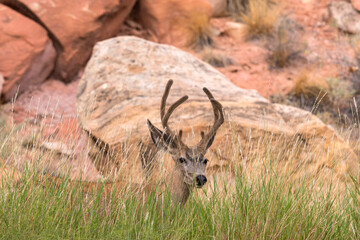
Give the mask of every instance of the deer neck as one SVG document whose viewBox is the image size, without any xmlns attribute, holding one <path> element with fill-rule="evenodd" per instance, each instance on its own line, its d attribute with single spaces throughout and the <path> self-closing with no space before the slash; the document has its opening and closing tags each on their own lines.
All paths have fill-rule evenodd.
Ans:
<svg viewBox="0 0 360 240">
<path fill-rule="evenodd" d="M 166 184 L 174 201 L 178 203 L 185 204 L 190 194 L 191 188 L 185 183 L 184 182 L 183 178 L 183 174 L 180 168 L 181 167 L 175 166 L 168 176 L 167 178 Z"/>
</svg>

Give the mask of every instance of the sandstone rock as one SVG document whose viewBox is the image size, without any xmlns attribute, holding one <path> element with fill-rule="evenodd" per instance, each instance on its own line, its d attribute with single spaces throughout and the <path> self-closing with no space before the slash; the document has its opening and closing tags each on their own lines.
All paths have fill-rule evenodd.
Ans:
<svg viewBox="0 0 360 240">
<path fill-rule="evenodd" d="M 19 0 L 0 0 L 0 4 L 4 5 L 15 11 L 19 13 L 25 17 L 35 22 L 43 28 L 45 29 L 48 35 L 51 40 L 56 51 L 58 56 L 64 50 L 62 45 L 58 38 L 55 35 L 39 17 L 25 4 Z"/>
<path fill-rule="evenodd" d="M 85 0 L 81 1 L 59 0 L 49 1 L 27 0 L 22 0 L 26 5 L 33 10 L 54 33 L 64 46 L 65 50 L 58 59 L 55 69 L 56 76 L 66 81 L 70 81 L 85 64 L 91 55 L 92 47 L 96 42 L 116 35 L 120 28 L 124 20 L 130 12 L 136 0 L 101 0 L 91 1 Z"/>
<path fill-rule="evenodd" d="M 213 9 L 213 17 L 221 17 L 226 16 L 227 12 L 227 1 L 225 0 L 208 0 L 208 1 L 211 5 Z"/>
<path fill-rule="evenodd" d="M 189 100 L 173 113 L 169 124 L 175 129 L 182 128 L 185 141 L 190 145 L 196 143 L 200 138 L 200 131 L 206 131 L 213 121 L 211 105 L 201 90 L 204 85 L 211 90 L 215 98 L 224 105 L 226 116 L 225 124 L 219 129 L 213 145 L 208 153 L 210 161 L 208 167 L 211 179 L 212 175 L 231 177 L 235 167 L 240 165 L 248 177 L 265 172 L 271 161 L 271 167 L 293 180 L 304 179 L 310 181 L 317 179 L 323 183 L 331 183 L 335 186 L 344 187 L 344 181 L 349 180 L 349 174 L 357 174 L 358 170 L 356 156 L 342 138 L 330 127 L 308 112 L 295 108 L 271 103 L 253 90 L 246 90 L 238 88 L 211 66 L 172 46 L 158 44 L 132 37 L 119 37 L 97 43 L 80 82 L 77 99 L 77 115 L 82 127 L 96 138 L 118 153 L 115 161 L 130 161 L 133 165 L 137 158 L 130 157 L 138 154 L 138 141 L 146 142 L 149 136 L 145 119 L 150 119 L 156 126 L 161 127 L 159 115 L 160 102 L 166 82 L 171 78 L 175 81 L 167 102 L 173 102 L 185 94 L 189 95 Z"/>
<path fill-rule="evenodd" d="M 55 51 L 50 40 L 49 39 L 45 30 L 37 24 L 14 11 L 0 4 L 0 43 L 1 47 L 0 56 L 0 69 L 5 79 L 2 92 L 2 96 L 5 101 L 9 101 L 18 93 L 20 93 L 31 86 L 37 85 L 41 83 L 46 79 L 53 69 L 55 61 Z"/>
<path fill-rule="evenodd" d="M 353 7 L 354 8 L 358 11 L 360 11 L 360 1 L 358 0 L 351 0 Z"/>
<path fill-rule="evenodd" d="M 244 41 L 246 37 L 247 31 L 247 25 L 242 23 L 230 22 L 226 22 L 224 30 L 224 33 L 232 38 L 237 41 Z"/>
<path fill-rule="evenodd" d="M 1 95 L 4 82 L 4 79 L 2 74 L 0 72 L 0 97 Z"/>
<path fill-rule="evenodd" d="M 360 13 L 356 11 L 353 7 L 351 3 L 343 1 L 332 1 L 328 6 L 329 10 L 329 14 L 334 21 L 338 28 L 342 30 L 343 31 L 350 33 L 355 34 L 360 32 Z"/>
<path fill-rule="evenodd" d="M 186 46 L 193 36 L 195 32 L 204 27 L 203 25 L 209 24 L 209 20 L 212 14 L 212 8 L 210 4 L 207 0 L 199 0 L 195 1 L 191 0 L 139 0 L 139 19 L 143 26 L 151 30 L 156 35 L 160 42 L 170 44 L 181 47 Z"/>
</svg>

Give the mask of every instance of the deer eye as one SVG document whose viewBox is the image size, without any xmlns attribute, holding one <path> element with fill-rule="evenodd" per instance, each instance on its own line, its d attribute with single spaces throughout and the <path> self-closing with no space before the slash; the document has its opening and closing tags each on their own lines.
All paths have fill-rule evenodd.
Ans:
<svg viewBox="0 0 360 240">
<path fill-rule="evenodd" d="M 186 159 L 181 157 L 181 158 L 178 159 L 180 163 L 185 163 L 186 161 Z"/>
<path fill-rule="evenodd" d="M 203 162 L 205 164 L 209 163 L 208 162 L 208 159 L 204 159 Z"/>
</svg>

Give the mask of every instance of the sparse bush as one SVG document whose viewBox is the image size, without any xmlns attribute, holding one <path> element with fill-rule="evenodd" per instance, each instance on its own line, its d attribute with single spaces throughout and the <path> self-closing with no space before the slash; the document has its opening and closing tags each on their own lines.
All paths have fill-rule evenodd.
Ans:
<svg viewBox="0 0 360 240">
<path fill-rule="evenodd" d="M 225 67 L 234 63 L 232 59 L 217 51 L 213 49 L 208 47 L 209 48 L 204 48 L 201 53 L 202 59 L 204 61 L 216 67 Z"/>
<path fill-rule="evenodd" d="M 267 47 L 270 53 L 268 59 L 270 66 L 276 68 L 282 68 L 286 66 L 291 60 L 299 56 L 303 50 L 304 46 L 301 41 L 301 37 L 299 35 L 300 28 L 298 24 L 290 18 L 286 17 L 281 17 L 273 30 L 275 31 L 268 38 L 267 43 Z"/>
<path fill-rule="evenodd" d="M 353 83 L 353 87 L 355 90 L 355 94 L 358 95 L 360 94 L 360 35 L 357 35 L 353 37 L 350 42 L 352 46 L 354 54 L 355 62 L 352 66 L 349 67 L 350 72 L 352 73 L 352 77 L 351 79 Z"/>
<path fill-rule="evenodd" d="M 187 42 L 187 46 L 197 50 L 202 49 L 205 47 L 212 47 L 216 44 L 214 44 L 213 35 L 210 23 L 207 14 L 201 12 L 197 12 L 193 14 L 190 17 L 184 21 L 187 25 L 186 26 L 187 31 L 189 35 L 189 38 Z"/>
<path fill-rule="evenodd" d="M 303 97 L 306 99 L 318 99 L 316 98 L 322 99 L 325 101 L 329 101 L 328 95 L 329 89 L 329 85 L 327 81 L 325 79 L 314 76 L 314 74 L 307 70 L 305 70 L 298 75 L 295 81 L 295 82 L 294 86 L 292 90 L 294 94 L 298 97 Z"/>
<path fill-rule="evenodd" d="M 343 81 L 339 78 L 329 78 L 328 81 L 329 87 L 330 85 L 330 90 L 332 97 L 336 98 L 338 100 L 342 98 L 352 98 L 355 92 L 355 91 L 352 87 L 350 82 L 348 81 Z"/>
<path fill-rule="evenodd" d="M 230 14 L 235 18 L 239 18 L 240 16 L 240 14 L 244 13 L 247 11 L 249 0 L 228 0 L 228 5 L 227 9 Z"/>
</svg>

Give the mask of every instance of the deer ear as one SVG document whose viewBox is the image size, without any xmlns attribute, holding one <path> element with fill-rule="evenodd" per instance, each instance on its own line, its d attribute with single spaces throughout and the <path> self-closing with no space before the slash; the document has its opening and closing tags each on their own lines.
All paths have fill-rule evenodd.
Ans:
<svg viewBox="0 0 360 240">
<path fill-rule="evenodd" d="M 148 119 L 147 122 L 152 140 L 157 147 L 163 148 L 167 150 L 170 150 L 176 148 L 178 147 L 171 137 L 164 133 L 159 129 L 152 124 Z"/>
</svg>

